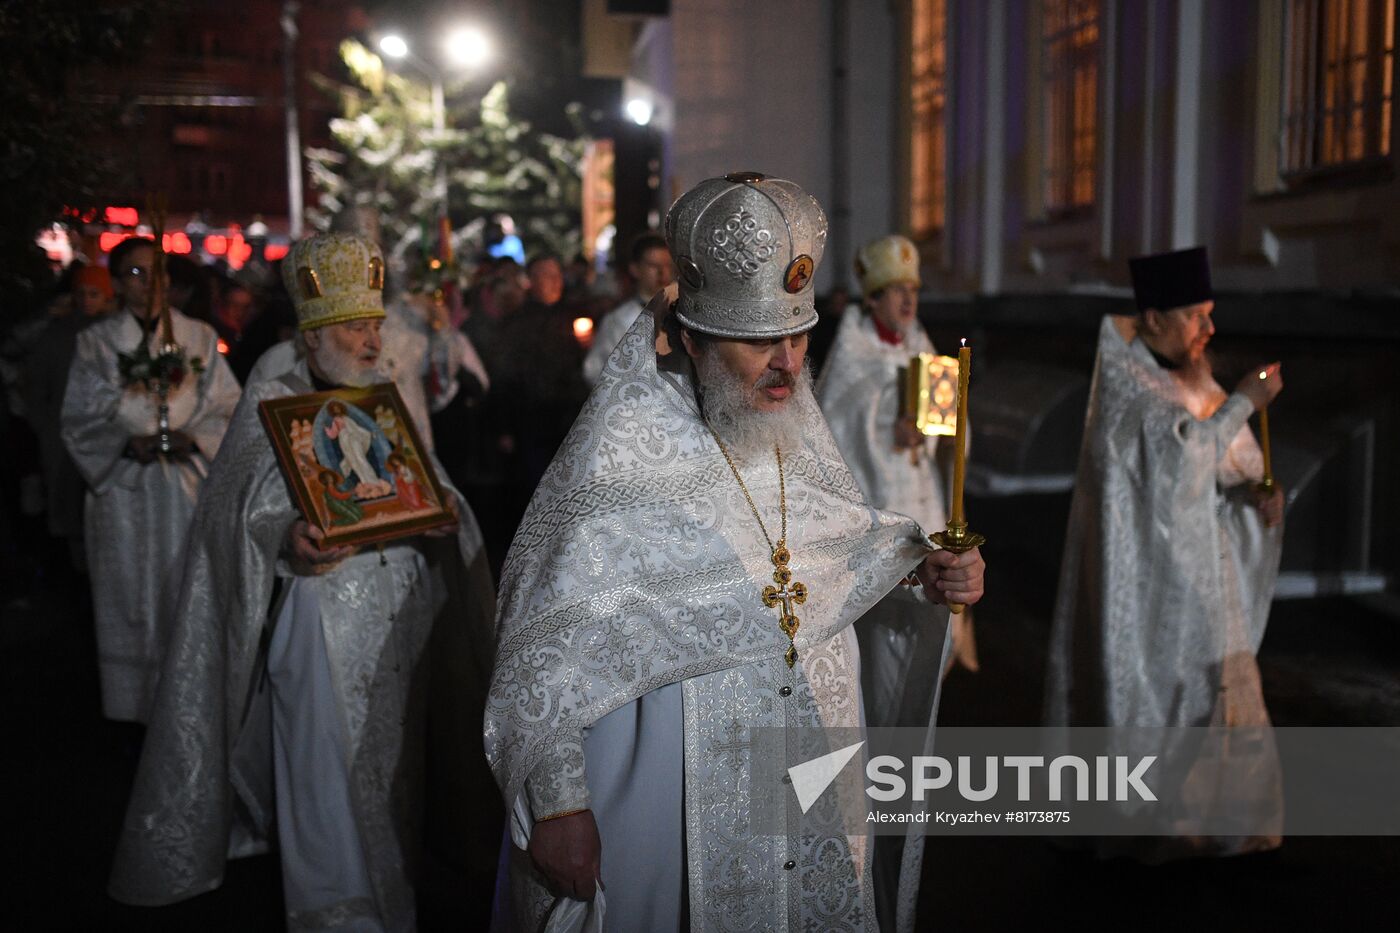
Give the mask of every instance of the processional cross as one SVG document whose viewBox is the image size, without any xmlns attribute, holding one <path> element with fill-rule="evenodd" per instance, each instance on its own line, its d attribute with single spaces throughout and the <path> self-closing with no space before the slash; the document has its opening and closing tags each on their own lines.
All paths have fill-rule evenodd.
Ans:
<svg viewBox="0 0 1400 933">
<path fill-rule="evenodd" d="M 771 555 L 774 566 L 773 579 L 777 585 L 766 585 L 762 594 L 763 603 L 770 608 L 780 608 L 780 627 L 791 643 L 800 625 L 800 620 L 794 611 L 794 606 L 804 604 L 809 593 L 804 583 L 792 580 L 792 573 L 788 566 L 792 556 L 781 539 Z M 784 657 L 789 667 L 793 667 L 798 655 L 795 646 L 791 644 Z"/>
</svg>

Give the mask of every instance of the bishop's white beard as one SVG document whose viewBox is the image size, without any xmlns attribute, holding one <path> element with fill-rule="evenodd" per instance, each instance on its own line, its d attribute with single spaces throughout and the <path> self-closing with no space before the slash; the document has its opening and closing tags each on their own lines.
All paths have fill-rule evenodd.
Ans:
<svg viewBox="0 0 1400 933">
<path fill-rule="evenodd" d="M 324 340 L 315 351 L 308 350 L 308 356 L 317 371 L 325 380 L 338 386 L 351 387 L 362 387 L 388 381 L 376 365 L 367 366 L 354 354 L 344 352 L 331 345 L 329 340 Z"/>
<path fill-rule="evenodd" d="M 771 452 L 775 446 L 790 451 L 800 448 L 810 419 L 819 415 L 819 409 L 814 396 L 810 369 L 805 365 L 791 381 L 792 393 L 781 407 L 769 412 L 753 408 L 753 399 L 759 389 L 780 384 L 781 374 L 770 370 L 754 385 L 747 385 L 722 362 L 717 353 L 705 352 L 695 361 L 704 418 L 733 454 L 745 459 L 753 459 Z"/>
</svg>

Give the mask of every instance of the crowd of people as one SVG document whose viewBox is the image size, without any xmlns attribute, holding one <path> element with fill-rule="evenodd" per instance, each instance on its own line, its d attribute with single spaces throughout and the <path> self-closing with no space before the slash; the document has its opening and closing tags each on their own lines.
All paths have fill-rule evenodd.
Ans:
<svg viewBox="0 0 1400 933">
<path fill-rule="evenodd" d="M 8 532 L 42 514 L 52 545 L 8 566 L 13 598 L 56 565 L 90 580 L 105 717 L 146 727 L 109 891 L 126 904 L 165 905 L 217 888 L 229 858 L 277 850 L 289 929 L 414 930 L 426 878 L 495 878 L 496 902 L 462 908 L 512 929 L 618 929 L 913 929 L 922 836 L 879 848 L 817 812 L 765 834 L 750 830 L 754 761 L 734 749 L 756 730 L 780 726 L 799 736 L 885 724 L 933 730 L 940 679 L 954 659 L 977 669 L 970 610 L 984 595 L 981 552 L 935 547 L 928 535 L 948 525 L 946 445 L 923 435 L 900 404 L 900 367 L 934 347 L 918 321 L 919 259 L 914 243 L 894 234 L 865 244 L 854 261 L 860 297 L 847 311 L 844 288 L 819 310 L 815 289 L 827 224 L 818 202 L 792 182 L 741 172 L 702 182 L 673 205 L 663 233 L 641 234 L 616 261 L 614 290 L 556 256 L 482 257 L 461 297 L 391 269 L 372 235 L 336 231 L 299 240 L 277 267 L 237 279 L 162 261 L 151 241 L 134 237 L 64 275 L 59 295 L 11 335 L 6 357 L 10 430 L 31 438 L 4 514 Z M 1245 420 L 1282 388 L 1277 365 L 1262 367 L 1227 395 L 1204 362 L 1213 304 L 1204 250 L 1185 250 L 1133 262 L 1139 315 L 1104 322 L 1052 643 L 1046 718 L 1053 725 L 1267 724 L 1254 658 L 1278 567 L 1283 498 L 1277 487 L 1260 488 L 1261 455 Z M 430 530 L 365 546 L 327 543 L 328 528 L 300 508 L 261 412 L 270 402 L 385 383 L 396 385 L 450 519 Z M 1171 855 L 1252 851 L 1278 845 L 1276 830 L 1228 842 L 1188 839 Z M 378 475 L 341 404 L 341 473 Z M 1260 822 L 1277 826 L 1277 770 L 1261 768 Z M 414 475 L 396 449 L 398 472 L 368 493 L 347 482 L 341 498 L 372 500 Z"/>
<path fill-rule="evenodd" d="M 413 281 L 412 269 L 390 279 L 390 313 L 402 327 L 385 356 L 427 357 L 423 336 L 447 329 L 455 338 L 452 390 L 429 406 L 414 383 L 404 383 L 428 436 L 438 427 L 438 455 L 477 510 L 491 544 L 491 562 L 498 569 L 524 506 L 610 352 L 642 307 L 638 295 L 649 297 L 672 280 L 671 266 L 664 240 L 655 233 L 641 234 L 605 277 L 596 276 L 595 263 L 540 252 L 522 265 L 514 257 L 483 254 L 470 268 L 460 298 L 445 305 L 441 293 Z M 56 272 L 34 308 L 8 321 L 0 361 L 6 400 L 5 432 L 16 455 L 9 464 L 14 494 L 4 502 L 3 515 L 12 540 L 42 541 L 56 552 L 16 549 L 5 578 L 4 598 L 23 601 L 55 574 L 88 573 L 83 533 L 83 503 L 87 487 L 60 438 L 60 409 L 81 330 L 122 310 L 136 315 L 145 304 L 144 251 L 131 252 L 148 239 L 132 236 L 106 254 L 79 258 Z M 267 262 L 259 255 L 237 271 L 225 263 L 202 265 L 184 255 L 165 255 L 168 279 L 165 301 L 181 317 L 210 326 L 217 343 L 203 358 L 220 357 L 241 386 L 257 380 L 291 353 L 297 322 L 292 300 L 281 282 L 281 260 Z M 597 323 L 598 331 L 579 336 L 572 327 L 578 317 Z M 403 348 L 403 334 L 418 332 Z"/>
</svg>

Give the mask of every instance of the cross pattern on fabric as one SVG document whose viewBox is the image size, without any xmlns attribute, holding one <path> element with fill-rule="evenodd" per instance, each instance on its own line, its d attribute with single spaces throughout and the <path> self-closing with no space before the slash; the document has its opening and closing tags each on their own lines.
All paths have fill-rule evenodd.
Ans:
<svg viewBox="0 0 1400 933">
<path fill-rule="evenodd" d="M 737 769 L 743 766 L 743 761 L 749 751 L 751 742 L 745 737 L 746 729 L 742 723 L 737 720 L 732 720 L 722 728 L 727 739 L 716 742 L 714 746 L 715 750 L 724 756 L 728 756 L 732 758 L 731 766 Z"/>
</svg>

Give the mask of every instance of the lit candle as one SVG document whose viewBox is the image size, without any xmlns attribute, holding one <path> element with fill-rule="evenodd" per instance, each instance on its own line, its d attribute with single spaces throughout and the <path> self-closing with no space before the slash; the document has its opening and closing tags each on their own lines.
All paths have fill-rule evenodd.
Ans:
<svg viewBox="0 0 1400 933">
<path fill-rule="evenodd" d="M 949 524 L 953 527 L 965 525 L 963 502 L 967 414 L 968 383 L 970 370 L 970 349 L 963 338 L 958 356 L 959 361 L 957 411 L 955 428 L 952 497 Z"/>
<path fill-rule="evenodd" d="M 1271 461 L 1271 449 L 1268 410 L 1266 406 L 1259 411 L 1260 423 L 1260 437 L 1263 459 L 1263 483 L 1271 486 L 1273 479 Z M 1260 371 L 1258 375 L 1260 380 L 1266 380 L 1268 375 L 1267 371 Z"/>
<path fill-rule="evenodd" d="M 572 321 L 572 328 L 573 334 L 577 342 L 584 348 L 591 346 L 594 329 L 594 323 L 592 319 L 587 317 L 578 317 Z"/>
</svg>

